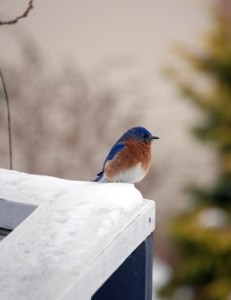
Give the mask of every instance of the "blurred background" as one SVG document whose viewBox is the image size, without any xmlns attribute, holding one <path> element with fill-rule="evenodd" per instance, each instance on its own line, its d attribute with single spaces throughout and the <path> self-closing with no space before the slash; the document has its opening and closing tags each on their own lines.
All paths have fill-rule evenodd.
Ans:
<svg viewBox="0 0 231 300">
<path fill-rule="evenodd" d="M 161 138 L 153 144 L 153 165 L 148 175 L 137 187 L 145 198 L 156 200 L 155 260 L 154 265 L 154 299 L 197 300 L 231 300 L 231 81 L 231 0 L 197 0 L 94 0 L 36 1 L 28 16 L 14 25 L 0 26 L 0 66 L 5 78 L 11 105 L 13 144 L 13 165 L 15 170 L 31 173 L 50 175 L 75 180 L 91 180 L 100 171 L 107 152 L 124 131 L 131 127 L 142 125 Z M 0 168 L 9 168 L 7 116 L 2 87 L 0 84 Z M 0 0 L 0 21 L 10 20 L 21 14 L 28 5 L 27 1 Z"/>
</svg>

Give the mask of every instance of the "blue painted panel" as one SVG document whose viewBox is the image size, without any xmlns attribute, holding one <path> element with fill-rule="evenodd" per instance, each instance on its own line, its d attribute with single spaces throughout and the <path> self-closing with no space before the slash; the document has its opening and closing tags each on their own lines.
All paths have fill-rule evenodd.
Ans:
<svg viewBox="0 0 231 300">
<path fill-rule="evenodd" d="M 152 300 L 152 273 L 153 251 L 153 235 L 150 235 L 145 241 L 140 244 L 124 262 L 112 275 L 104 284 L 95 294 L 92 298 L 92 300 Z"/>
</svg>

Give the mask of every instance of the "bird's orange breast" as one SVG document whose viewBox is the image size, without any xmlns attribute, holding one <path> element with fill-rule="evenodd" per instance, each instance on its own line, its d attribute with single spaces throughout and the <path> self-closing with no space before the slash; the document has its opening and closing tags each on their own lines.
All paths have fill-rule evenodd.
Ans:
<svg viewBox="0 0 231 300">
<path fill-rule="evenodd" d="M 137 165 L 139 164 L 144 171 L 145 174 L 148 170 L 150 166 L 151 162 L 151 144 L 149 143 L 143 143 L 135 141 L 128 141 L 125 148 L 115 156 L 112 160 L 108 161 L 105 165 L 104 171 L 108 179 L 112 179 L 112 178 L 125 171 L 133 168 Z"/>
</svg>

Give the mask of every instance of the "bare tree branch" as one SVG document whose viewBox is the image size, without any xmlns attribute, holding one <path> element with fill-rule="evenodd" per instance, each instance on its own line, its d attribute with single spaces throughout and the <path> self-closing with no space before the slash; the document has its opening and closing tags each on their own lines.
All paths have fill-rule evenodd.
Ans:
<svg viewBox="0 0 231 300">
<path fill-rule="evenodd" d="M 11 20 L 5 21 L 1 21 L 0 19 L 0 25 L 9 25 L 16 24 L 20 19 L 25 18 L 26 18 L 30 11 L 31 10 L 33 9 L 33 0 L 30 0 L 26 9 L 20 16 L 18 16 L 15 18 Z"/>
<path fill-rule="evenodd" d="M 13 161 L 12 148 L 12 144 L 11 127 L 11 121 L 10 106 L 8 96 L 4 79 L 3 75 L 0 69 L 0 76 L 2 83 L 3 88 L 6 102 L 7 107 L 8 125 L 8 132 L 9 148 L 10 164 L 10 168 L 12 171 L 13 167 Z"/>
</svg>

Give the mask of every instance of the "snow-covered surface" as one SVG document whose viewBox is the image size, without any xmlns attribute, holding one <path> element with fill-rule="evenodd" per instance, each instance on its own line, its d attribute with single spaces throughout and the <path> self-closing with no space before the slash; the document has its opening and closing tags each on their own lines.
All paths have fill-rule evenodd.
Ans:
<svg viewBox="0 0 231 300">
<path fill-rule="evenodd" d="M 56 223 L 55 232 L 53 233 L 55 243 L 52 246 L 55 252 L 56 247 L 62 245 L 63 252 L 65 256 L 65 247 L 70 241 L 73 245 L 73 250 L 80 258 L 79 265 L 88 255 L 86 250 L 101 244 L 107 236 L 122 224 L 131 213 L 143 203 L 143 198 L 139 191 L 131 184 L 102 184 L 91 182 L 70 181 L 46 176 L 30 175 L 13 171 L 4 170 L 0 170 L 0 198 L 38 205 L 45 204 L 34 213 L 40 215 L 40 225 L 42 225 L 44 243 L 49 244 L 49 240 L 45 239 L 50 237 L 49 230 L 53 230 L 52 223 Z M 57 264 L 55 253 L 51 259 Z M 41 214 L 41 211 L 47 210 L 46 214 Z M 36 235 L 40 233 L 35 233 L 35 244 L 37 239 Z M 72 237 L 75 233 L 75 242 Z M 1 243 L 1 248 L 5 246 Z M 66 266 L 67 261 L 63 262 Z M 55 203 L 55 207 L 51 204 Z M 47 219 L 47 212 L 49 216 Z M 79 244 L 81 241 L 81 248 Z M 61 257 L 59 252 L 59 259 Z"/>
<path fill-rule="evenodd" d="M 131 213 L 141 205 L 143 201 L 141 193 L 131 184 L 102 184 L 91 182 L 71 181 L 47 176 L 31 175 L 19 172 L 0 169 L 0 198 L 31 204 L 39 205 L 43 203 L 51 203 L 55 201 L 56 209 L 55 216 L 50 212 L 50 221 L 54 221 L 60 224 L 72 221 L 67 227 L 69 231 L 77 230 L 80 225 L 85 224 L 85 232 L 81 232 L 85 236 L 87 230 L 92 231 L 92 228 L 95 228 L 94 235 L 104 238 L 106 233 L 117 226 L 124 221 L 127 215 Z M 72 213 L 75 218 L 70 218 Z M 48 209 L 52 209 L 51 204 Z M 66 237 L 70 232 L 66 232 Z"/>
<path fill-rule="evenodd" d="M 69 181 L 45 176 L 32 175 L 0 169 L 0 198 L 38 205 L 34 212 L 0 243 L 0 298 L 13 299 L 16 290 L 18 299 L 53 299 L 54 285 L 57 295 L 63 294 L 63 286 L 67 287 L 72 281 L 70 277 L 74 275 L 74 280 L 86 273 L 86 267 L 97 265 L 94 261 L 105 254 L 107 263 L 114 263 L 105 250 L 116 251 L 111 245 L 117 240 L 123 245 L 119 247 L 119 258 L 113 257 L 117 265 L 112 267 L 117 268 L 127 255 L 133 251 L 154 229 L 154 203 L 144 199 L 138 190 L 131 184 L 105 184 L 90 182 Z M 135 226 L 141 216 L 145 216 L 139 226 Z M 100 262 L 100 268 L 105 267 Z M 124 248 L 130 248 L 124 252 Z M 92 277 L 92 272 L 88 271 Z"/>
<path fill-rule="evenodd" d="M 47 176 L 33 175 L 4 169 L 0 169 L 0 197 L 10 200 L 19 201 L 25 203 L 36 204 L 38 205 L 48 201 L 51 202 L 54 200 L 67 198 L 74 201 L 76 205 L 83 202 L 88 202 L 92 203 L 92 199 L 94 199 L 93 203 L 97 201 L 99 206 L 103 205 L 104 207 L 109 205 L 111 208 L 120 206 L 126 211 L 130 211 L 142 203 L 143 198 L 140 192 L 131 184 L 111 184 L 103 185 L 93 182 L 77 181 L 73 181 Z"/>
</svg>

